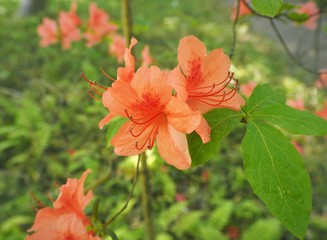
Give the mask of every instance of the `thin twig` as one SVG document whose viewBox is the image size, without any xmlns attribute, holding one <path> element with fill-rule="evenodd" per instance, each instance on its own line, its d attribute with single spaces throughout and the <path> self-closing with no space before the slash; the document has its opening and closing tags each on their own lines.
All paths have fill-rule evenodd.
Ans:
<svg viewBox="0 0 327 240">
<path fill-rule="evenodd" d="M 274 19 L 270 18 L 269 17 L 269 21 L 279 40 L 284 48 L 285 51 L 294 62 L 299 66 L 308 72 L 313 74 L 316 75 L 318 74 L 317 71 L 313 70 L 314 69 L 309 68 L 306 66 L 295 57 L 289 49 L 281 34 L 278 29 L 276 25 L 275 24 Z"/>
<path fill-rule="evenodd" d="M 140 156 L 139 154 L 136 168 L 136 172 L 133 180 L 133 184 L 130 192 L 129 193 L 128 197 L 123 207 L 111 218 L 105 223 L 104 222 L 103 227 L 105 227 L 112 223 L 128 206 L 130 200 L 133 194 L 134 189 L 139 175 L 139 166 L 141 158 L 141 154 Z"/>
<path fill-rule="evenodd" d="M 242 0 L 237 0 L 236 13 L 236 14 L 233 25 L 233 37 L 231 50 L 229 56 L 230 59 L 232 59 L 234 55 L 236 47 L 237 37 L 237 33 L 236 28 L 238 21 L 240 10 L 240 1 Z"/>
</svg>

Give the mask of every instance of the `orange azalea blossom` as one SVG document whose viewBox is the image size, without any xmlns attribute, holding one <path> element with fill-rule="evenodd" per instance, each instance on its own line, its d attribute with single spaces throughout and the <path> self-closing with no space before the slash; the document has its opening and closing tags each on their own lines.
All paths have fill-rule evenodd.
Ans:
<svg viewBox="0 0 327 240">
<path fill-rule="evenodd" d="M 118 27 L 115 24 L 109 23 L 109 15 L 103 10 L 98 8 L 96 3 L 92 2 L 89 6 L 89 12 L 90 14 L 87 25 L 87 31 L 85 35 L 85 37 L 87 40 L 87 46 L 90 47 L 99 42 L 107 35 L 116 31 Z"/>
<path fill-rule="evenodd" d="M 125 38 L 122 36 L 118 34 L 115 34 L 112 38 L 113 42 L 109 45 L 109 53 L 117 58 L 118 63 L 122 63 L 124 59 L 124 56 L 126 47 Z"/>
<path fill-rule="evenodd" d="M 243 83 L 240 87 L 240 91 L 245 97 L 249 98 L 253 91 L 256 86 L 256 83 L 254 82 L 250 82 L 246 83 L 245 84 Z"/>
<path fill-rule="evenodd" d="M 327 100 L 325 100 L 324 105 L 322 109 L 316 112 L 316 114 L 322 118 L 325 118 L 323 119 L 327 120 Z"/>
<path fill-rule="evenodd" d="M 233 79 L 233 74 L 228 71 L 230 67 L 230 60 L 224 53 L 222 49 L 216 49 L 208 54 L 205 45 L 198 39 L 194 36 L 188 36 L 181 39 L 178 48 L 178 66 L 169 74 L 169 83 L 173 87 L 177 94 L 177 98 L 187 103 L 192 110 L 197 110 L 202 114 L 217 108 L 228 108 L 239 112 L 241 106 L 245 103 L 243 98 L 237 93 L 237 80 L 235 85 L 232 89 L 228 88 Z M 210 141 L 210 133 L 211 129 L 206 120 L 202 116 L 201 123 L 195 131 L 201 136 L 203 142 L 206 143 Z"/>
<path fill-rule="evenodd" d="M 80 29 L 78 28 L 81 23 L 82 23 L 81 19 L 77 16 L 76 11 L 77 13 L 77 6 L 76 2 L 73 2 L 71 6 L 71 10 L 68 12 L 60 12 L 59 15 L 59 29 L 61 34 L 61 38 L 62 48 L 67 49 L 71 47 L 71 42 L 75 41 L 79 41 L 81 38 Z"/>
<path fill-rule="evenodd" d="M 239 10 L 239 17 L 249 15 L 252 13 L 251 11 L 244 2 L 244 1 L 248 3 L 251 1 L 249 0 L 237 0 L 240 1 Z M 236 10 L 237 6 L 235 4 L 232 9 L 231 18 L 233 20 L 235 20 L 236 16 L 237 8 Z"/>
<path fill-rule="evenodd" d="M 314 1 L 308 1 L 308 2 L 301 4 L 301 6 L 299 10 L 298 9 L 298 13 L 303 13 L 308 15 L 309 17 L 309 18 L 304 24 L 305 27 L 310 30 L 314 30 L 317 26 L 317 19 L 319 18 L 319 14 L 317 14 L 319 11 L 319 10 Z M 316 14 L 317 15 L 311 16 L 314 14 Z"/>
<path fill-rule="evenodd" d="M 148 149 L 152 149 L 157 139 L 158 151 L 162 158 L 169 164 L 174 166 L 179 169 L 188 169 L 191 165 L 191 159 L 189 154 L 186 133 L 190 133 L 197 128 L 201 120 L 201 115 L 197 112 L 191 111 L 186 103 L 172 95 L 172 87 L 167 84 L 167 74 L 163 72 L 157 67 L 154 66 L 150 68 L 143 66 L 138 69 L 130 83 L 126 81 L 116 81 L 102 96 L 104 106 L 110 111 L 110 117 L 107 115 L 102 123 L 108 123 L 113 116 L 118 116 L 125 117 L 129 119 L 119 130 L 116 135 L 112 138 L 111 142 L 117 155 L 127 156 L 140 154 Z"/>
<path fill-rule="evenodd" d="M 38 211 L 32 228 L 27 231 L 32 234 L 26 237 L 27 240 L 60 239 L 64 240 L 72 239 L 99 240 L 100 238 L 93 236 L 92 233 L 87 231 L 87 226 L 90 225 L 90 221 L 84 213 L 83 210 L 93 197 L 91 190 L 84 196 L 84 182 L 87 176 L 92 171 L 88 168 L 82 175 L 80 179 L 67 179 L 67 183 L 60 187 L 60 193 L 53 205 L 54 208 L 46 207 L 43 208 Z"/>
<path fill-rule="evenodd" d="M 62 214 L 55 209 L 47 208 L 39 210 L 36 216 L 35 222 L 31 230 L 29 231 L 34 232 L 32 235 L 26 236 L 25 240 L 86 240 L 101 240 L 101 238 L 90 233 L 87 230 L 80 219 L 74 214 Z"/>
<path fill-rule="evenodd" d="M 45 17 L 43 20 L 42 24 L 37 27 L 37 32 L 38 34 L 41 38 L 40 43 L 41 47 L 46 47 L 57 42 L 58 38 L 58 33 L 57 24 L 55 21 Z"/>
<path fill-rule="evenodd" d="M 288 99 L 287 101 L 287 105 L 291 106 L 292 107 L 300 110 L 304 110 L 305 108 L 304 101 L 301 99 L 293 100 L 295 99 Z"/>
<path fill-rule="evenodd" d="M 142 57 L 142 65 L 147 66 L 149 66 L 153 61 L 153 59 L 151 55 L 150 54 L 150 49 L 148 45 L 146 45 L 143 49 L 141 53 Z"/>
<path fill-rule="evenodd" d="M 327 69 L 322 69 L 324 70 L 321 70 L 319 75 L 319 79 L 316 80 L 315 85 L 318 88 L 327 88 Z"/>
</svg>

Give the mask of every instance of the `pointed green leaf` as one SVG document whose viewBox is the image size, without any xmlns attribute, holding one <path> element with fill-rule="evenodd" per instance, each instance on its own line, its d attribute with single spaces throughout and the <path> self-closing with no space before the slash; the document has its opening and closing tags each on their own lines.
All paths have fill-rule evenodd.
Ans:
<svg viewBox="0 0 327 240">
<path fill-rule="evenodd" d="M 242 118 L 241 114 L 232 110 L 228 109 L 218 109 L 211 111 L 204 115 L 205 118 L 208 122 L 211 127 L 211 140 L 209 143 L 203 144 L 201 139 L 198 134 L 194 132 L 187 136 L 188 142 L 189 150 L 192 160 L 192 166 L 196 166 L 200 164 L 205 162 L 216 155 L 218 151 L 220 142 L 239 124 Z"/>
<path fill-rule="evenodd" d="M 244 155 L 244 167 L 246 176 L 251 185 L 253 190 L 264 203 L 272 214 L 277 217 L 286 228 L 299 238 L 303 238 L 305 234 L 311 209 L 311 187 L 309 177 L 304 167 L 303 161 L 301 157 L 294 147 L 282 133 L 270 125 L 261 122 L 251 121 L 248 124 L 246 133 L 242 144 Z"/>
<path fill-rule="evenodd" d="M 292 13 L 288 13 L 287 15 L 290 20 L 295 21 L 300 23 L 303 22 L 307 21 L 309 17 L 308 16 L 308 15 L 304 13 L 290 12 Z"/>
<path fill-rule="evenodd" d="M 124 118 L 119 116 L 117 116 L 111 120 L 108 125 L 108 128 L 106 136 L 107 142 L 107 147 L 111 146 L 110 145 L 110 142 L 112 138 L 118 131 L 122 125 L 126 122 L 127 122 L 128 118 Z"/>
<path fill-rule="evenodd" d="M 327 121 L 312 113 L 308 111 L 304 111 L 298 110 L 286 105 L 280 104 L 274 105 L 255 112 L 250 116 L 258 120 L 263 120 L 275 125 L 277 125 L 291 133 L 295 134 L 308 135 L 312 135 L 316 136 L 327 135 Z"/>
<path fill-rule="evenodd" d="M 282 5 L 283 1 L 281 0 L 252 0 L 252 3 L 255 10 L 262 15 L 273 17 L 278 13 L 280 8 Z"/>
<path fill-rule="evenodd" d="M 268 84 L 264 84 L 262 85 L 258 85 L 253 91 L 245 107 L 244 108 L 248 113 L 256 111 L 278 103 L 281 104 L 286 103 L 286 99 L 281 90 L 271 88 Z"/>
</svg>

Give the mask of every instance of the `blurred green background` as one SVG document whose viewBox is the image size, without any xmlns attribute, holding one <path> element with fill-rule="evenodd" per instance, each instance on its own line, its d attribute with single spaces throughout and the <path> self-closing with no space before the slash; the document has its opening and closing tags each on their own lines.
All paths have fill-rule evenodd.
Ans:
<svg viewBox="0 0 327 240">
<path fill-rule="evenodd" d="M 136 159 L 116 157 L 111 147 L 107 147 L 105 130 L 98 129 L 97 125 L 107 112 L 100 102 L 96 102 L 87 95 L 87 85 L 80 76 L 81 71 L 89 78 L 103 85 L 110 84 L 98 68 L 103 67 L 105 71 L 114 77 L 118 66 L 116 59 L 108 54 L 108 45 L 103 43 L 88 49 L 83 41 L 74 43 L 70 50 L 63 50 L 58 44 L 44 48 L 40 48 L 36 28 L 45 16 L 56 19 L 60 10 L 69 11 L 70 0 L 48 0 L 46 7 L 37 13 L 22 17 L 18 13 L 21 3 L 17 0 L 1 0 L 0 5 L 0 202 L 0 239 L 23 239 L 34 220 L 36 204 L 30 193 L 47 205 L 52 205 L 47 195 L 57 198 L 58 190 L 57 185 L 63 184 L 68 177 L 78 178 L 87 167 L 93 170 L 87 181 L 87 186 L 93 189 L 96 197 L 101 199 L 100 212 L 104 219 L 114 215 L 122 206 L 127 198 L 135 170 Z M 150 169 L 155 225 L 158 240 L 189 239 L 221 239 L 264 240 L 295 239 L 267 210 L 260 200 L 254 195 L 244 176 L 240 144 L 245 129 L 240 125 L 223 143 L 217 157 L 198 167 L 181 172 L 167 165 L 154 154 L 150 156 Z M 230 18 L 233 1 L 143 0 L 132 0 L 132 11 L 135 37 L 140 41 L 134 49 L 138 56 L 144 45 L 149 44 L 156 65 L 163 69 L 171 69 L 177 65 L 177 45 L 183 36 L 193 34 L 203 41 L 209 50 L 222 47 L 229 54 L 232 41 L 232 22 Z M 233 69 L 241 84 L 253 81 L 257 83 L 270 83 L 281 88 L 290 99 L 303 99 L 308 110 L 315 111 L 321 109 L 327 93 L 314 87 L 316 78 L 294 64 L 287 56 L 278 42 L 253 25 L 253 18 L 246 17 L 239 20 L 237 46 L 233 61 Z M 313 189 L 313 209 L 306 239 L 327 239 L 327 155 L 326 138 L 289 136 L 303 146 L 303 158 L 311 177 Z M 140 187 L 138 184 L 127 210 L 110 226 L 121 239 L 145 239 L 141 205 Z M 120 25 L 120 0 L 95 2 L 109 13 L 112 21 Z M 83 20 L 87 19 L 89 1 L 78 0 L 78 14 Z M 321 41 L 326 43 L 327 34 L 323 31 Z M 292 24 L 286 23 L 286 27 L 295 28 Z"/>
</svg>

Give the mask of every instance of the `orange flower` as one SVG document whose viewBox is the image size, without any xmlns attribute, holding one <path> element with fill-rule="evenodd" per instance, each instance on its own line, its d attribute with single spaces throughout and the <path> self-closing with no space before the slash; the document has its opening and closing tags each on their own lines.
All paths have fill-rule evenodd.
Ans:
<svg viewBox="0 0 327 240">
<path fill-rule="evenodd" d="M 89 6 L 89 12 L 90 14 L 87 25 L 87 31 L 85 35 L 85 37 L 87 40 L 87 46 L 90 47 L 99 42 L 106 36 L 111 33 L 115 32 L 117 30 L 117 26 L 115 24 L 109 23 L 109 16 L 105 11 L 98 8 L 96 3 L 92 2 Z"/>
<path fill-rule="evenodd" d="M 83 211 L 87 204 L 92 200 L 93 196 L 92 190 L 85 195 L 84 194 L 84 183 L 87 176 L 92 170 L 88 169 L 82 175 L 80 179 L 67 179 L 67 184 L 60 186 L 60 194 L 56 200 L 53 204 L 54 208 L 66 210 L 68 212 L 72 212 L 76 214 L 81 220 L 87 224 L 89 224 L 88 220 Z"/>
<path fill-rule="evenodd" d="M 302 99 L 298 99 L 296 100 L 292 99 L 288 99 L 287 101 L 287 105 L 288 105 L 292 107 L 300 110 L 304 110 L 305 109 L 304 102 Z"/>
<path fill-rule="evenodd" d="M 80 18 L 76 15 L 77 10 L 77 6 L 76 2 L 73 2 L 71 6 L 71 10 L 68 12 L 60 12 L 59 15 L 59 27 L 61 35 L 61 40 L 62 46 L 65 50 L 71 47 L 71 42 L 74 41 L 78 41 L 82 38 L 81 37 L 80 31 L 78 27 L 82 23 Z"/>
<path fill-rule="evenodd" d="M 117 58 L 118 63 L 122 63 L 123 59 L 124 61 L 124 56 L 126 45 L 124 37 L 118 34 L 115 34 L 112 39 L 113 39 L 113 41 L 109 46 L 109 53 Z"/>
<path fill-rule="evenodd" d="M 304 24 L 305 27 L 310 30 L 314 30 L 317 26 L 317 19 L 319 18 L 319 14 L 317 14 L 319 11 L 319 10 L 314 1 L 308 1 L 308 2 L 301 4 L 301 6 L 299 10 L 298 9 L 298 13 L 303 13 L 308 15 L 309 17 L 309 18 Z M 318 15 L 316 15 L 312 16 L 310 15 L 316 14 Z"/>
<path fill-rule="evenodd" d="M 315 85 L 318 88 L 327 88 L 327 69 L 322 69 L 324 70 L 321 70 L 319 75 L 319 79 L 316 80 Z"/>
<path fill-rule="evenodd" d="M 327 100 L 325 100 L 323 108 L 319 111 L 316 112 L 316 114 L 322 118 L 326 119 L 327 121 Z"/>
<path fill-rule="evenodd" d="M 89 219 L 86 216 L 83 211 L 86 206 L 94 196 L 90 190 L 85 196 L 84 193 L 84 182 L 87 176 L 92 171 L 88 168 L 82 175 L 80 179 L 67 179 L 67 183 L 60 187 L 60 193 L 53 205 L 54 208 L 47 207 L 43 208 L 38 211 L 32 228 L 27 231 L 32 234 L 26 237 L 26 240 L 40 240 L 47 239 L 51 240 L 64 239 L 74 239 L 97 240 L 101 239 L 92 235 L 92 233 L 87 231 L 87 227 L 90 223 Z"/>
<path fill-rule="evenodd" d="M 254 82 L 247 82 L 249 83 L 242 84 L 240 87 L 240 92 L 245 96 L 248 98 L 252 93 L 255 87 L 256 87 L 256 83 Z"/>
<path fill-rule="evenodd" d="M 40 44 L 42 47 L 46 47 L 57 42 L 58 38 L 58 32 L 57 25 L 55 21 L 45 17 L 43 20 L 42 24 L 37 27 L 37 32 L 40 37 L 41 37 Z"/>
<path fill-rule="evenodd" d="M 136 45 L 138 41 L 133 37 L 131 40 L 131 42 L 128 49 L 126 47 L 124 54 L 125 67 L 119 67 L 117 70 L 117 80 L 122 80 L 128 82 L 126 83 L 130 83 L 133 78 L 135 71 L 135 59 L 133 55 L 132 54 L 132 48 Z"/>
<path fill-rule="evenodd" d="M 228 57 L 224 53 L 222 49 L 216 49 L 208 54 L 205 46 L 200 40 L 193 36 L 189 36 L 181 39 L 178 48 L 178 60 L 179 66 L 172 71 L 169 77 L 169 82 L 175 90 L 177 94 L 177 98 L 186 102 L 192 110 L 197 110 L 202 114 L 217 108 L 227 108 L 239 111 L 244 102 L 243 98 L 237 94 L 237 81 L 233 89 L 228 88 L 233 79 L 233 74 L 229 73 L 230 61 Z M 201 123 L 196 131 L 205 143 L 210 141 L 210 133 L 211 129 L 206 120 L 202 117 Z"/>
<path fill-rule="evenodd" d="M 141 53 L 142 57 L 142 65 L 147 66 L 149 66 L 153 61 L 153 59 L 151 55 L 150 54 L 150 49 L 148 45 L 146 45 L 143 49 Z"/>
<path fill-rule="evenodd" d="M 192 132 L 199 124 L 201 119 L 199 113 L 190 110 L 187 104 L 172 96 L 172 89 L 167 83 L 167 74 L 161 72 L 159 68 L 154 66 L 150 68 L 143 66 L 138 69 L 130 83 L 123 81 L 116 81 L 103 95 L 103 102 L 110 112 L 111 116 L 120 116 L 129 118 L 129 121 L 124 124 L 110 142 L 115 148 L 114 150 L 117 155 L 127 156 L 140 154 L 148 149 L 152 149 L 157 138 L 157 144 L 158 152 L 165 161 L 179 169 L 188 169 L 191 165 L 191 160 L 188 149 L 186 134 Z"/>
<path fill-rule="evenodd" d="M 77 218 L 75 214 L 59 214 L 55 209 L 47 208 L 39 210 L 36 216 L 35 222 L 33 226 L 29 231 L 36 232 L 26 237 L 25 240 L 75 240 L 101 240 L 101 238 L 88 233 L 86 228 L 83 224 L 81 220 Z"/>
<path fill-rule="evenodd" d="M 240 0 L 239 11 L 239 17 L 249 15 L 252 13 L 251 11 L 244 2 L 244 1 L 248 3 L 251 1 L 249 0 Z M 235 4 L 232 9 L 231 18 L 233 20 L 235 20 L 236 16 L 237 7 Z"/>
</svg>

